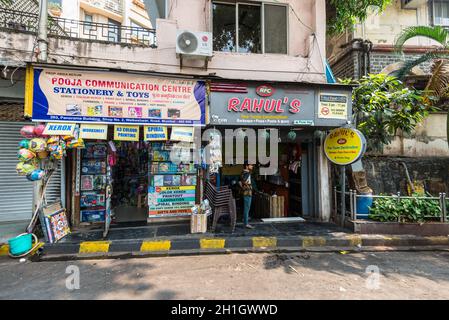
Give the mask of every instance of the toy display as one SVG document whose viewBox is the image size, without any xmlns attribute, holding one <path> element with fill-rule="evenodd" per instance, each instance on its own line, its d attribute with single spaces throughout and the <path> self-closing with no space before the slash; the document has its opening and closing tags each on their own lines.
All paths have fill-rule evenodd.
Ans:
<svg viewBox="0 0 449 320">
<path fill-rule="evenodd" d="M 80 207 L 82 208 L 103 207 L 105 206 L 105 195 L 104 193 L 94 192 L 82 192 L 80 198 Z"/>
<path fill-rule="evenodd" d="M 30 139 L 34 137 L 35 136 L 35 132 L 34 131 L 35 127 L 31 125 L 27 125 L 21 128 L 20 133 L 23 137 Z"/>
<path fill-rule="evenodd" d="M 34 170 L 38 169 L 38 167 L 35 162 L 34 164 L 31 162 L 28 163 L 24 162 L 19 162 L 16 167 L 17 174 L 21 176 L 25 176 L 31 174 Z"/>
<path fill-rule="evenodd" d="M 46 172 L 40 169 L 38 169 L 31 172 L 31 173 L 26 176 L 28 180 L 32 181 L 36 181 L 40 180 L 44 177 L 45 173 Z"/>
<path fill-rule="evenodd" d="M 26 162 L 31 160 L 36 157 L 36 154 L 29 150 L 30 149 L 25 149 L 23 148 L 18 151 L 18 159 L 21 161 Z"/>
<path fill-rule="evenodd" d="M 41 138 L 35 138 L 31 140 L 29 144 L 29 150 L 30 150 L 35 153 L 37 153 L 45 151 L 47 147 L 47 144 L 45 140 Z"/>
<path fill-rule="evenodd" d="M 37 137 L 44 137 L 44 136 L 43 132 L 45 131 L 45 127 L 47 127 L 43 124 L 40 124 L 35 127 L 34 128 L 34 135 Z"/>
<path fill-rule="evenodd" d="M 19 148 L 21 148 L 28 149 L 30 145 L 30 141 L 26 139 L 24 139 L 20 141 L 19 144 Z"/>
</svg>

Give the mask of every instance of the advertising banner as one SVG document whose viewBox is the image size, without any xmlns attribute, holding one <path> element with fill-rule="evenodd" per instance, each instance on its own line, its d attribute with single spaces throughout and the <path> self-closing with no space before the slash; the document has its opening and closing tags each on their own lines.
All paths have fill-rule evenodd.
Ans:
<svg viewBox="0 0 449 320">
<path fill-rule="evenodd" d="M 57 123 L 48 123 L 45 128 L 43 133 L 44 135 L 53 136 L 61 135 L 62 136 L 72 136 L 74 132 L 76 125 L 75 123 L 63 123 L 65 124 Z"/>
<path fill-rule="evenodd" d="M 174 186 L 172 187 L 149 187 L 148 194 L 148 198 L 149 212 L 150 216 L 173 215 L 190 215 L 190 209 L 195 205 L 196 191 L 196 186 Z"/>
<path fill-rule="evenodd" d="M 331 131 L 325 139 L 324 148 L 325 153 L 328 159 L 335 164 L 340 165 L 349 165 L 359 160 L 362 156 L 366 149 L 366 139 L 360 131 L 350 128 L 338 128 Z"/>
<path fill-rule="evenodd" d="M 144 129 L 144 141 L 164 141 L 168 140 L 168 138 L 167 127 L 155 126 L 145 126 Z"/>
<path fill-rule="evenodd" d="M 106 140 L 107 140 L 108 127 L 107 125 L 85 124 L 81 124 L 80 127 L 80 138 L 85 139 Z"/>
<path fill-rule="evenodd" d="M 140 130 L 139 126 L 114 125 L 114 140 L 121 141 L 139 141 L 139 134 Z"/>
<path fill-rule="evenodd" d="M 203 81 L 159 78 L 150 76 L 113 72 L 69 70 L 44 68 L 42 69 L 34 69 L 33 79 L 32 116 L 33 121 L 51 122 L 102 123 L 108 124 L 115 123 L 140 125 L 145 124 L 192 125 L 205 125 L 206 86 Z"/>
<path fill-rule="evenodd" d="M 333 86 L 322 84 L 316 86 L 300 84 L 268 84 L 251 82 L 241 83 L 212 82 L 210 86 L 210 124 L 228 126 L 265 126 L 275 127 L 279 126 L 298 127 L 320 126 L 325 127 L 338 127 L 346 124 L 349 118 L 351 107 L 351 87 Z"/>
<path fill-rule="evenodd" d="M 173 127 L 172 129 L 171 136 L 171 140 L 176 141 L 189 142 L 193 142 L 194 138 L 194 131 L 193 127 Z"/>
</svg>

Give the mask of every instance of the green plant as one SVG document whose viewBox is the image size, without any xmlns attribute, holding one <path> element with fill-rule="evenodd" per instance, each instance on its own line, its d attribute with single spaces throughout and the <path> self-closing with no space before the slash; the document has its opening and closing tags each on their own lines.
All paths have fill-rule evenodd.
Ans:
<svg viewBox="0 0 449 320">
<path fill-rule="evenodd" d="M 426 95 L 425 98 L 429 103 L 434 102 L 443 103 L 449 99 L 449 56 L 448 52 L 449 48 L 449 32 L 446 28 L 438 26 L 415 26 L 404 29 L 397 39 L 395 44 L 397 52 L 402 53 L 407 40 L 417 37 L 424 37 L 437 42 L 439 46 L 429 50 L 425 53 L 417 58 L 403 63 L 403 65 L 396 75 L 401 79 L 408 75 L 413 68 L 425 62 L 433 62 L 430 78 L 425 91 Z M 448 110 L 447 131 L 447 135 L 449 138 L 449 112 Z"/>
<path fill-rule="evenodd" d="M 441 218 L 441 209 L 438 200 L 433 200 L 422 198 L 418 198 L 418 194 L 413 198 L 406 198 L 399 201 L 396 197 L 383 198 L 379 198 L 374 201 L 374 205 L 370 209 L 369 218 L 375 221 L 386 222 L 413 222 L 422 223 L 431 220 L 435 220 Z"/>
<path fill-rule="evenodd" d="M 395 77 L 382 74 L 375 75 L 371 74 L 355 82 L 350 79 L 340 81 L 347 84 L 353 84 L 356 86 L 353 91 L 353 107 L 357 120 L 357 128 L 367 137 L 368 150 L 375 151 L 381 151 L 383 145 L 389 144 L 398 129 L 406 134 L 410 134 L 421 121 L 427 116 L 429 111 L 434 109 L 428 107 L 425 102 L 421 91 L 411 89 L 405 86 L 400 80 Z"/>
<path fill-rule="evenodd" d="M 344 0 L 346 1 L 338 0 L 327 0 L 326 3 L 329 9 L 328 11 L 329 15 L 328 28 L 329 33 L 334 35 L 342 33 L 349 29 L 352 30 L 354 25 L 358 22 L 364 22 L 371 10 L 375 8 L 380 12 L 384 10 L 391 2 L 391 0 Z"/>
</svg>

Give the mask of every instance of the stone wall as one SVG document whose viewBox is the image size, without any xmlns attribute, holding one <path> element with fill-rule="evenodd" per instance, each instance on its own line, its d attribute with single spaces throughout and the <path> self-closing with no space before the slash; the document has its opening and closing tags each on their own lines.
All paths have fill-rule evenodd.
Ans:
<svg viewBox="0 0 449 320">
<path fill-rule="evenodd" d="M 365 156 L 362 161 L 367 175 L 368 185 L 374 190 L 374 194 L 395 194 L 400 191 L 403 194 L 407 194 L 407 180 L 406 171 L 402 163 L 406 165 L 411 179 L 417 187 L 423 186 L 425 190 L 436 196 L 441 192 L 445 192 L 449 195 L 449 157 L 440 158 L 436 157 L 426 158 L 410 158 L 388 157 L 379 157 Z"/>
</svg>

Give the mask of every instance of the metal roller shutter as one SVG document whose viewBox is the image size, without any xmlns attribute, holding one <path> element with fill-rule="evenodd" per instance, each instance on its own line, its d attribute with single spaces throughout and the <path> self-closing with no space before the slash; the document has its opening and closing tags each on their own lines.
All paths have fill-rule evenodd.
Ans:
<svg viewBox="0 0 449 320">
<path fill-rule="evenodd" d="M 18 176 L 15 169 L 18 162 L 17 156 L 18 144 L 23 138 L 20 134 L 20 130 L 23 125 L 30 124 L 29 122 L 0 122 L 0 222 L 9 222 L 29 220 L 32 216 L 33 194 L 33 183 L 29 181 L 23 176 Z M 61 198 L 61 168 L 52 177 L 50 184 L 47 189 L 47 204 Z"/>
</svg>

